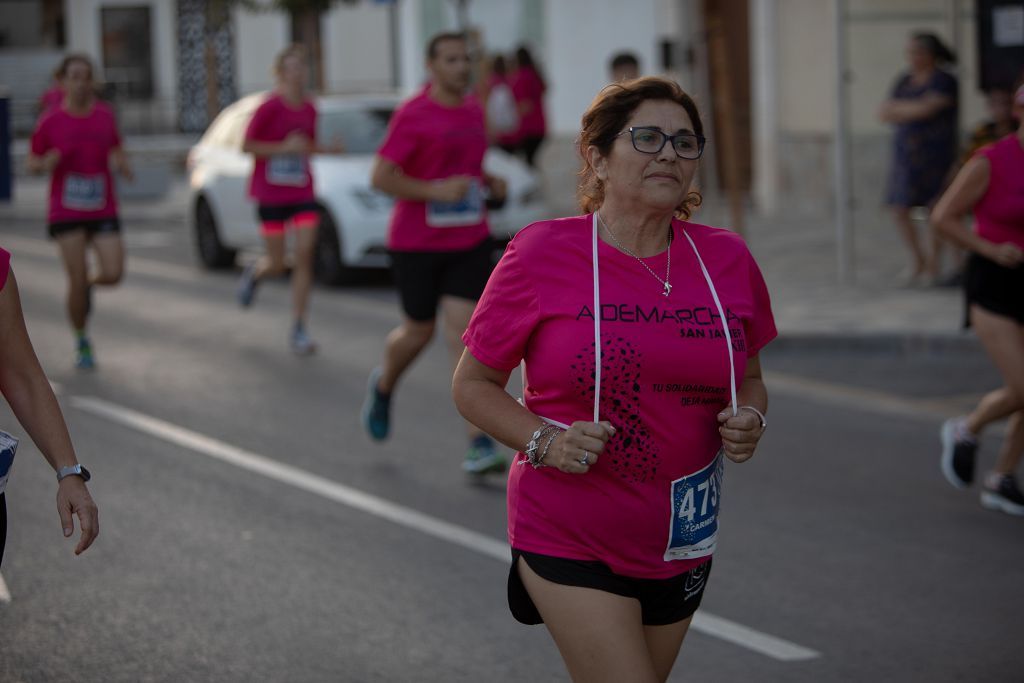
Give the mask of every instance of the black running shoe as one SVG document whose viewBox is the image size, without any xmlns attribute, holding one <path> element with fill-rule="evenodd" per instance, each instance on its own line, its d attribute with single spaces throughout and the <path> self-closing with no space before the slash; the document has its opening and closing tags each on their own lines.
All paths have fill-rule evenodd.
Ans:
<svg viewBox="0 0 1024 683">
<path fill-rule="evenodd" d="M 981 495 L 981 505 L 988 509 L 998 510 L 1011 515 L 1024 516 L 1024 495 L 1021 491 L 1013 475 L 1000 475 L 996 481 L 987 480 Z"/>
<path fill-rule="evenodd" d="M 966 420 L 963 416 L 946 420 L 943 424 L 940 433 L 942 446 L 941 461 L 941 471 L 949 483 L 959 489 L 964 489 L 972 483 L 974 476 L 975 463 L 978 446 L 977 439 L 966 429 Z"/>
</svg>

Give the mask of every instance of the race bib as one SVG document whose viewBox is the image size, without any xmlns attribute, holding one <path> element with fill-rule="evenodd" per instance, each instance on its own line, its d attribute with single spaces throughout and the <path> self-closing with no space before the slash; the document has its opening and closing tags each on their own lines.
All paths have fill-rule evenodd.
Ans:
<svg viewBox="0 0 1024 683">
<path fill-rule="evenodd" d="M 457 202 L 427 202 L 426 209 L 426 222 L 429 227 L 439 228 L 460 227 L 479 224 L 484 219 L 484 199 L 481 184 L 478 179 L 473 179 L 465 196 Z"/>
<path fill-rule="evenodd" d="M 96 211 L 104 208 L 106 201 L 106 178 L 102 175 L 67 174 L 63 182 L 62 203 L 65 208 L 82 211 Z"/>
<path fill-rule="evenodd" d="M 266 176 L 268 183 L 281 186 L 298 187 L 305 186 L 308 182 L 308 163 L 306 157 L 301 155 L 276 155 L 269 158 L 267 165 Z"/>
<path fill-rule="evenodd" d="M 0 431 L 0 493 L 4 492 L 13 462 L 18 443 L 18 439 L 5 432 Z"/>
<path fill-rule="evenodd" d="M 715 549 L 717 534 L 717 520 L 721 495 L 724 470 L 724 456 L 721 448 L 714 460 L 706 467 L 694 473 L 673 481 L 671 489 L 671 505 L 672 515 L 669 540 L 664 557 L 665 561 L 700 558 L 712 555 Z"/>
</svg>

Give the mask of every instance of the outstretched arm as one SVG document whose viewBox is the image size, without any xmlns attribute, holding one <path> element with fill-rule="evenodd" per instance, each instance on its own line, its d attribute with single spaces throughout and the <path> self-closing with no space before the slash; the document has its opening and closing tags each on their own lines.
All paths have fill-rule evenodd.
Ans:
<svg viewBox="0 0 1024 683">
<path fill-rule="evenodd" d="M 10 272 L 6 285 L 0 291 L 0 391 L 8 402 L 17 418 L 54 470 L 78 463 L 62 413 L 29 339 L 23 316 L 14 273 Z M 77 515 L 82 534 L 74 553 L 80 554 L 92 544 L 99 532 L 97 507 L 92 499 L 85 482 L 79 476 L 67 476 L 58 484 L 57 505 L 64 535 L 69 538 L 74 530 L 73 516 Z"/>
</svg>

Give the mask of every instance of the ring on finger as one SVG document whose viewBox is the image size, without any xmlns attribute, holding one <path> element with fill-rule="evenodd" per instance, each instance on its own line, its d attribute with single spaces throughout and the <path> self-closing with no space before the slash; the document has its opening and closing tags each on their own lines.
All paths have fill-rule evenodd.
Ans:
<svg viewBox="0 0 1024 683">
<path fill-rule="evenodd" d="M 590 453 L 584 449 L 583 457 L 578 460 L 579 463 L 587 467 L 589 464 Z"/>
</svg>

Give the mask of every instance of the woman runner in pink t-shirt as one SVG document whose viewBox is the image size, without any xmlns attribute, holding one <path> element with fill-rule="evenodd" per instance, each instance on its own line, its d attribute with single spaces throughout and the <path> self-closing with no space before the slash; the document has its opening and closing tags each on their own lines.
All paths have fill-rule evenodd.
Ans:
<svg viewBox="0 0 1024 683">
<path fill-rule="evenodd" d="M 586 215 L 532 224 L 516 235 L 491 277 L 464 336 L 466 351 L 454 377 L 453 391 L 457 407 L 468 420 L 519 452 L 508 479 L 509 537 L 513 558 L 508 587 L 509 606 L 519 622 L 547 624 L 574 681 L 666 681 L 706 585 L 717 536 L 717 516 L 725 458 L 741 463 L 751 458 L 764 430 L 767 395 L 757 354 L 776 334 L 764 280 L 743 241 L 733 233 L 685 221 L 701 198 L 689 190 L 704 144 L 702 123 L 694 102 L 673 80 L 645 78 L 605 87 L 584 115 L 578 146 L 585 161 L 579 196 Z M 509 375 L 522 361 L 524 368 L 523 404 L 504 391 Z"/>
<path fill-rule="evenodd" d="M 68 277 L 67 311 L 77 339 L 76 367 L 90 370 L 94 365 L 92 346 L 87 336 L 87 319 L 91 311 L 92 286 L 113 286 L 120 282 L 124 267 L 124 250 L 111 170 L 130 180 L 133 173 L 124 153 L 113 111 L 95 96 L 93 66 L 85 55 L 71 55 L 65 58 L 58 70 L 65 93 L 64 104 L 42 116 L 32 136 L 27 165 L 31 173 L 52 173 L 48 217 L 50 236 L 57 242 Z M 90 246 L 97 256 L 98 272 L 89 275 L 86 254 Z"/>
<path fill-rule="evenodd" d="M 254 298 L 257 285 L 263 278 L 278 276 L 285 272 L 286 227 L 295 233 L 294 259 L 291 277 L 293 316 L 290 344 L 293 352 L 299 355 L 313 355 L 317 347 L 307 331 L 307 314 L 313 276 L 313 267 L 319 217 L 310 162 L 311 155 L 319 151 L 340 152 L 340 145 L 327 149 L 318 149 L 316 142 L 317 111 L 306 91 L 309 69 L 305 47 L 294 43 L 276 57 L 274 71 L 278 86 L 256 110 L 246 130 L 243 151 L 256 157 L 248 191 L 257 203 L 266 255 L 246 268 L 239 282 L 237 293 L 239 304 L 249 308 Z"/>
<path fill-rule="evenodd" d="M 942 444 L 941 465 L 947 480 L 957 488 L 965 488 L 973 481 L 979 434 L 990 423 L 1010 415 L 1008 433 L 993 471 L 984 479 L 981 501 L 985 507 L 1024 517 L 1024 496 L 1014 475 L 1024 455 L 1024 127 L 980 150 L 965 164 L 932 212 L 932 223 L 948 238 L 971 253 L 965 280 L 968 321 L 1002 375 L 1004 386 L 984 396 L 971 415 L 952 418 L 944 423 L 940 432 Z M 1024 85 L 1014 95 L 1014 116 L 1020 121 L 1024 115 Z M 963 230 L 964 218 L 973 211 L 974 231 Z"/>
</svg>

